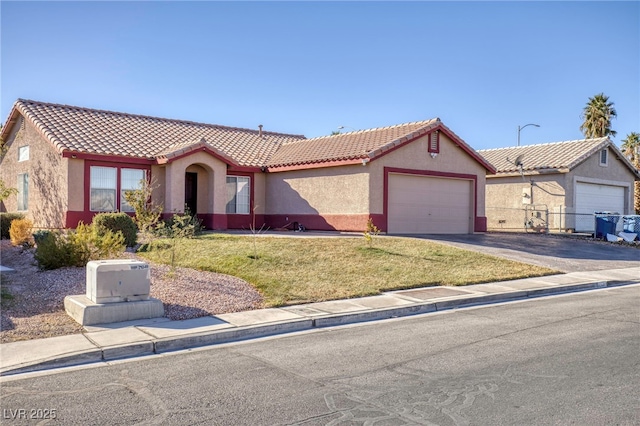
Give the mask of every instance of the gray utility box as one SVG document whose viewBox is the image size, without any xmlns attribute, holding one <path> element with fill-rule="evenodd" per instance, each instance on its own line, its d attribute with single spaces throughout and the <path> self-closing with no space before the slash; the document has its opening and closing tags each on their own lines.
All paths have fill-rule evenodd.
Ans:
<svg viewBox="0 0 640 426">
<path fill-rule="evenodd" d="M 88 262 L 86 268 L 86 296 L 93 302 L 99 304 L 119 302 L 148 300 L 150 292 L 150 269 L 147 263 L 135 260 L 122 259 L 102 260 Z"/>
</svg>

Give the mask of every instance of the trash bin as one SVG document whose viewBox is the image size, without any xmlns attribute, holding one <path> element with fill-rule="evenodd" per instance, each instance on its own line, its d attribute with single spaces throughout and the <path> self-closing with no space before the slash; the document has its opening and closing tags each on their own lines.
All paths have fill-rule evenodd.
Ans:
<svg viewBox="0 0 640 426">
<path fill-rule="evenodd" d="M 596 225 L 595 238 L 606 238 L 606 234 L 611 234 L 615 235 L 616 231 L 616 227 L 620 217 L 618 213 L 602 212 L 596 212 Z"/>
<path fill-rule="evenodd" d="M 640 235 L 640 215 L 633 215 L 629 216 L 623 216 L 623 231 L 630 233 L 636 233 Z"/>
</svg>

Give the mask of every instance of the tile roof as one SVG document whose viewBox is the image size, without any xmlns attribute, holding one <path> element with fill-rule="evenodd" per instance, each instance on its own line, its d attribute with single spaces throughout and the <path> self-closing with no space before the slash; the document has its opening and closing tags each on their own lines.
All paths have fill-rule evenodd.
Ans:
<svg viewBox="0 0 640 426">
<path fill-rule="evenodd" d="M 519 173 L 519 168 L 514 164 L 516 159 L 521 156 L 523 172 L 531 172 L 557 170 L 558 172 L 569 171 L 606 146 L 610 146 L 618 156 L 623 156 L 607 136 L 602 138 L 575 140 L 542 144 L 482 150 L 477 151 L 495 167 L 498 175 L 505 174 Z"/>
<path fill-rule="evenodd" d="M 19 99 L 15 104 L 12 113 L 15 109 L 32 121 L 49 141 L 61 152 L 67 151 L 103 155 L 112 155 L 153 159 L 174 155 L 187 147 L 204 142 L 223 157 L 230 159 L 236 164 L 242 166 L 263 166 L 283 143 L 304 139 L 303 135 L 294 135 L 263 131 L 261 138 L 259 130 L 247 129 L 122 113 Z"/>
<path fill-rule="evenodd" d="M 428 120 L 408 123 L 385 127 L 358 131 L 297 141 L 288 142 L 283 145 L 267 164 L 270 167 L 281 167 L 369 158 L 370 159 L 402 143 L 415 138 L 434 128 L 440 123 L 439 118 Z"/>
<path fill-rule="evenodd" d="M 52 144 L 61 152 L 132 157 L 163 163 L 198 149 L 208 150 L 228 163 L 239 166 L 259 167 L 266 166 L 273 170 L 311 166 L 322 167 L 330 163 L 342 163 L 364 159 L 372 160 L 401 145 L 417 138 L 435 129 L 446 132 L 455 143 L 492 173 L 493 166 L 448 128 L 437 117 L 433 119 L 310 139 L 303 136 L 238 128 L 84 108 L 19 99 L 11 111 L 7 126 L 2 131 L 5 136 L 19 113 L 29 119 Z"/>
</svg>

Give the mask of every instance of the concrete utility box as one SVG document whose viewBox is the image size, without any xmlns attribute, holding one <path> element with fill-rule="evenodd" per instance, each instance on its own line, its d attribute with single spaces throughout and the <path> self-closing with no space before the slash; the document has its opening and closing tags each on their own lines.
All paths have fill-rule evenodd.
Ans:
<svg viewBox="0 0 640 426">
<path fill-rule="evenodd" d="M 150 292 L 150 269 L 147 263 L 135 260 L 121 259 L 101 260 L 88 262 L 86 268 L 86 297 L 96 304 L 149 300 Z"/>
</svg>

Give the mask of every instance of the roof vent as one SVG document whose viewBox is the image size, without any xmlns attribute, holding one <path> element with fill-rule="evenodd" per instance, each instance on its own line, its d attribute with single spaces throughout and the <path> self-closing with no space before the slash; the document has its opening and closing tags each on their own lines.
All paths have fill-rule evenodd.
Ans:
<svg viewBox="0 0 640 426">
<path fill-rule="evenodd" d="M 259 126 L 258 124 L 259 132 L 259 137 L 263 138 L 263 126 L 261 123 Z"/>
</svg>

